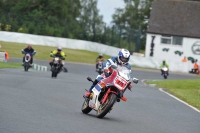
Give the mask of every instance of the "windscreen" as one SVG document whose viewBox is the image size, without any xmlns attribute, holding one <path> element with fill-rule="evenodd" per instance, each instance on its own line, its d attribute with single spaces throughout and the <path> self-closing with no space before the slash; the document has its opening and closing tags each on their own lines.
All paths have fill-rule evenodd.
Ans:
<svg viewBox="0 0 200 133">
<path fill-rule="evenodd" d="M 131 78 L 130 74 L 131 76 L 131 72 L 127 67 L 119 65 L 117 67 L 118 72 L 120 76 L 127 80 L 130 80 Z"/>
</svg>

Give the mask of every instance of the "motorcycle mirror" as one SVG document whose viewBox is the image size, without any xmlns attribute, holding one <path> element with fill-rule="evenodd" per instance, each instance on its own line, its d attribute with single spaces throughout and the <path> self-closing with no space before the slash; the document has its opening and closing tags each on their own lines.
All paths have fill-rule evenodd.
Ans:
<svg viewBox="0 0 200 133">
<path fill-rule="evenodd" d="M 133 82 L 136 84 L 140 81 L 136 78 L 133 78 Z"/>
<path fill-rule="evenodd" d="M 93 80 L 89 77 L 87 77 L 87 80 L 93 82 Z"/>
</svg>

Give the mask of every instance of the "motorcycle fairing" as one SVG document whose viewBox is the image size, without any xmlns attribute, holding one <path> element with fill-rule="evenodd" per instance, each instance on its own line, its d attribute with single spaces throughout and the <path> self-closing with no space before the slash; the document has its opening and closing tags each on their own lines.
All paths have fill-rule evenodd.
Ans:
<svg viewBox="0 0 200 133">
<path fill-rule="evenodd" d="M 105 78 L 102 80 L 101 81 L 106 84 L 107 87 L 107 83 L 108 84 L 112 83 L 113 85 L 113 78 L 114 80 L 117 75 L 117 72 L 115 71 L 113 71 L 111 75 L 109 77 Z"/>
<path fill-rule="evenodd" d="M 120 90 L 124 90 L 126 87 L 128 83 L 127 81 L 119 76 L 117 76 L 117 71 L 113 71 L 113 72 L 109 77 L 102 80 L 103 83 L 107 85 L 105 86 L 109 86 L 113 85 L 119 89 Z"/>
<path fill-rule="evenodd" d="M 128 83 L 127 81 L 122 78 L 118 76 L 117 76 L 114 81 L 114 86 L 118 88 L 118 89 L 122 91 L 123 90 L 125 89 Z"/>
<path fill-rule="evenodd" d="M 165 65 L 164 67 L 162 67 L 163 72 L 164 71 L 168 71 L 168 69 Z"/>
<path fill-rule="evenodd" d="M 30 54 L 27 53 L 25 56 L 25 62 L 29 62 L 31 58 Z"/>
<path fill-rule="evenodd" d="M 97 110 L 100 104 L 99 100 L 98 102 L 98 97 L 101 91 L 101 87 L 99 92 L 96 88 L 97 84 L 92 90 L 93 92 L 92 96 L 93 95 L 91 100 L 89 102 L 89 106 L 95 110 Z"/>
<path fill-rule="evenodd" d="M 57 64 L 59 62 L 59 58 L 57 57 L 55 57 L 54 62 L 53 60 L 54 64 Z"/>
<path fill-rule="evenodd" d="M 98 84 L 97 83 L 93 89 L 95 89 L 99 92 L 100 92 L 102 87 Z"/>
</svg>

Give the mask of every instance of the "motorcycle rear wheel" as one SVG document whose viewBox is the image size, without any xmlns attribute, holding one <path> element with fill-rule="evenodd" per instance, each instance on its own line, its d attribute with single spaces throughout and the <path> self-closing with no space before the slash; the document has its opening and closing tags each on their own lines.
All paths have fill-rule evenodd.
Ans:
<svg viewBox="0 0 200 133">
<path fill-rule="evenodd" d="M 87 101 L 85 99 L 82 106 L 82 111 L 84 114 L 88 114 L 92 109 L 93 108 L 90 108 Z"/>
<path fill-rule="evenodd" d="M 97 116 L 98 118 L 102 118 L 110 111 L 114 104 L 117 98 L 117 96 L 115 94 L 111 93 L 108 97 L 107 101 L 103 104 L 100 105 L 98 110 L 97 111 Z"/>
</svg>

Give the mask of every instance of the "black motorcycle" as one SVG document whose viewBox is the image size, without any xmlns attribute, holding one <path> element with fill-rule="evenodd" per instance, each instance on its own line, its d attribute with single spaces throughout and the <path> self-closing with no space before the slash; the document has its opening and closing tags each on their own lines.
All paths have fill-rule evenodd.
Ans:
<svg viewBox="0 0 200 133">
<path fill-rule="evenodd" d="M 97 69 L 96 70 L 99 74 L 99 75 L 103 73 L 103 62 L 101 61 L 99 61 L 97 65 Z"/>
<path fill-rule="evenodd" d="M 59 72 L 60 72 L 59 67 L 60 69 L 62 61 L 61 57 L 54 57 L 52 64 L 51 70 L 52 72 L 52 78 L 55 77 L 56 78 Z"/>
</svg>

